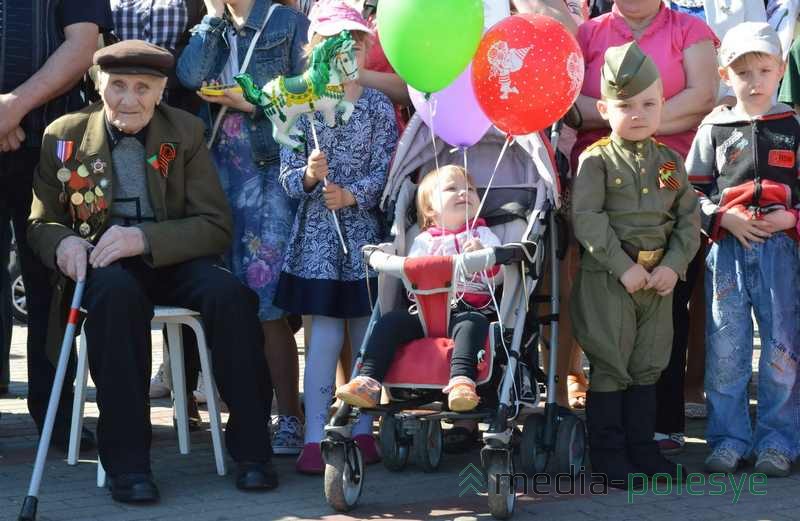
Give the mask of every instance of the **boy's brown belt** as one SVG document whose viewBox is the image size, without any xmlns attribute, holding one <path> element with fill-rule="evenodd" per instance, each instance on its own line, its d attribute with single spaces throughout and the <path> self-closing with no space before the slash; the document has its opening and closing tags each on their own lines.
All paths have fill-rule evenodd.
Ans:
<svg viewBox="0 0 800 521">
<path fill-rule="evenodd" d="M 664 249 L 660 248 L 655 250 L 642 250 L 627 242 L 621 240 L 621 246 L 624 252 L 635 262 L 643 266 L 648 271 L 652 271 L 660 262 L 664 256 Z"/>
</svg>

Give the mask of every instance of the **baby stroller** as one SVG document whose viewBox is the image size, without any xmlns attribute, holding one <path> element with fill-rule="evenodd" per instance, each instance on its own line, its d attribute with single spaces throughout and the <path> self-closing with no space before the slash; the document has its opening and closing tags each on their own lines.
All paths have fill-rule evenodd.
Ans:
<svg viewBox="0 0 800 521">
<path fill-rule="evenodd" d="M 516 497 L 512 438 L 522 416 L 526 413 L 520 446 L 520 466 L 527 473 L 550 471 L 577 473 L 583 463 L 585 440 L 583 421 L 555 404 L 555 365 L 557 344 L 558 294 L 557 228 L 554 213 L 559 202 L 552 150 L 539 133 L 519 138 L 505 150 L 481 214 L 504 246 L 448 257 L 404 257 L 419 231 L 416 221 L 414 176 L 446 164 L 466 165 L 482 196 L 506 138 L 493 128 L 479 143 L 468 150 L 468 157 L 436 138 L 436 159 L 428 127 L 415 115 L 402 135 L 381 202 L 382 209 L 393 218 L 392 242 L 363 248 L 368 262 L 379 274 L 378 295 L 361 353 L 380 315 L 404 305 L 403 289 L 414 294 L 426 337 L 400 347 L 382 384 L 391 398 L 390 403 L 362 412 L 382 416 L 379 441 L 385 467 L 401 471 L 410 456 L 425 471 L 435 471 L 442 459 L 442 421 L 473 419 L 490 425 L 482 435 L 481 461 L 487 475 L 489 508 L 494 517 L 504 520 L 513 514 Z M 452 343 L 446 336 L 456 277 L 482 271 L 495 264 L 503 265 L 504 281 L 496 319 L 491 325 L 486 346 L 478 365 L 478 389 L 490 388 L 477 409 L 462 414 L 446 410 L 441 391 L 448 383 Z M 348 511 L 358 503 L 365 477 L 361 453 L 351 437 L 352 419 L 359 411 L 343 403 L 325 428 L 326 436 L 321 445 L 326 465 L 324 486 L 327 502 L 338 511 Z M 540 408 L 538 351 L 541 329 L 547 321 L 551 327 L 546 403 Z M 548 268 L 554 283 L 550 296 L 539 294 L 540 281 Z M 536 308 L 549 301 L 552 313 L 537 317 Z"/>
</svg>

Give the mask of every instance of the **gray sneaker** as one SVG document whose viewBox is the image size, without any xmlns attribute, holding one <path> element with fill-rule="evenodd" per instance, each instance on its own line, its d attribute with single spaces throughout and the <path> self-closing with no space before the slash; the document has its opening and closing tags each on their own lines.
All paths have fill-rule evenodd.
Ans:
<svg viewBox="0 0 800 521">
<path fill-rule="evenodd" d="M 279 416 L 277 424 L 272 437 L 272 449 L 274 454 L 281 455 L 299 455 L 304 445 L 303 426 L 297 417 L 291 416 Z"/>
<path fill-rule="evenodd" d="M 717 448 L 705 459 L 705 469 L 711 473 L 732 473 L 736 471 L 739 465 L 741 458 L 736 452 L 728 448 Z"/>
<path fill-rule="evenodd" d="M 765 449 L 759 453 L 755 466 L 755 471 L 773 477 L 785 477 L 790 475 L 791 471 L 791 461 L 785 455 L 774 449 Z"/>
</svg>

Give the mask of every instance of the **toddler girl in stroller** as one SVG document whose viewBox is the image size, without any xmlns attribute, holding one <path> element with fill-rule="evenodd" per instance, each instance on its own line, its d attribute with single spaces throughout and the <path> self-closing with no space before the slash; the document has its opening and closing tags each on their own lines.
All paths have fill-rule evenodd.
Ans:
<svg viewBox="0 0 800 521">
<path fill-rule="evenodd" d="M 427 174 L 420 183 L 417 194 L 418 221 L 422 231 L 414 241 L 408 257 L 453 255 L 501 245 L 499 239 L 491 232 L 482 219 L 475 219 L 479 204 L 475 183 L 462 167 L 448 165 Z M 484 313 L 492 303 L 491 286 L 500 282 L 503 273 L 497 265 L 488 270 L 458 281 L 458 299 L 451 318 L 449 335 L 454 341 L 449 382 L 442 392 L 448 394 L 448 409 L 457 412 L 471 411 L 479 402 L 475 383 L 478 354 L 485 344 L 490 323 Z M 336 390 L 336 397 L 348 404 L 361 408 L 374 408 L 380 400 L 381 381 L 387 372 L 397 349 L 404 344 L 426 336 L 424 329 L 412 306 L 409 310 L 392 311 L 383 316 L 376 325 L 365 350 L 359 375 Z"/>
</svg>

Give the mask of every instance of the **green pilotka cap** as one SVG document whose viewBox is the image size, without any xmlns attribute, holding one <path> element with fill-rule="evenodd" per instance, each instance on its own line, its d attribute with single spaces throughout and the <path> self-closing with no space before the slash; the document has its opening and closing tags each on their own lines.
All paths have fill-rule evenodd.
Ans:
<svg viewBox="0 0 800 521">
<path fill-rule="evenodd" d="M 623 45 L 609 48 L 605 51 L 603 66 L 601 70 L 601 95 L 607 99 L 627 99 L 638 94 L 647 88 L 660 78 L 659 72 L 653 60 L 644 53 L 635 41 Z"/>
</svg>

